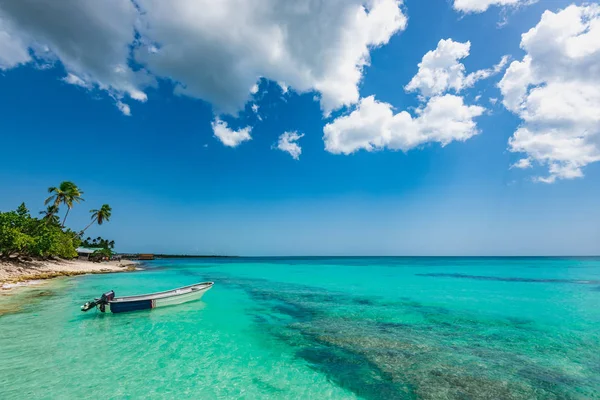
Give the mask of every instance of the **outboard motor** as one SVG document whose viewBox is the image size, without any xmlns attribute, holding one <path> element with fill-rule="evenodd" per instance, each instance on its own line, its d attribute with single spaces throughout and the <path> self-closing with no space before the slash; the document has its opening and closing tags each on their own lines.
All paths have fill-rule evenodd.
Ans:
<svg viewBox="0 0 600 400">
<path fill-rule="evenodd" d="M 101 312 L 105 312 L 105 307 L 110 301 L 114 299 L 115 295 L 114 291 L 112 290 L 103 294 L 102 294 L 100 298 L 93 301 L 86 302 L 82 307 L 81 305 L 81 310 L 85 312 L 95 307 L 99 308 Z"/>
</svg>

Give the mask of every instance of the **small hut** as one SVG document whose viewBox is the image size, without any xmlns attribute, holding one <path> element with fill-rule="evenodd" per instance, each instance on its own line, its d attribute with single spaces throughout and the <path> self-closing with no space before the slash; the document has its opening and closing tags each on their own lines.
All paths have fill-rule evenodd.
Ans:
<svg viewBox="0 0 600 400">
<path fill-rule="evenodd" d="M 88 248 L 80 247 L 75 250 L 78 254 L 78 259 L 80 260 L 84 260 L 89 261 L 90 258 L 93 253 L 98 250 L 101 250 L 101 248 Z"/>
</svg>

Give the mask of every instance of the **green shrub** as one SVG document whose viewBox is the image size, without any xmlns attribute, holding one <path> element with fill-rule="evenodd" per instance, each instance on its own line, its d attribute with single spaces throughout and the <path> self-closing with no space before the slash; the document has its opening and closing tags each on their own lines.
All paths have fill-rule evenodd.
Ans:
<svg viewBox="0 0 600 400">
<path fill-rule="evenodd" d="M 24 204 L 21 204 L 16 211 L 0 212 L 0 257 L 7 258 L 14 254 L 23 255 L 40 258 L 46 258 L 52 256 L 64 258 L 73 258 L 77 256 L 76 248 L 80 243 L 78 236 L 73 232 L 69 230 L 63 231 L 59 225 L 35 218 L 32 218 Z"/>
<path fill-rule="evenodd" d="M 22 233 L 19 229 L 5 225 L 0 225 L 0 256 L 7 258 L 16 253 L 22 253 L 27 252 L 28 248 L 34 243 L 34 239 L 28 235 Z"/>
<path fill-rule="evenodd" d="M 101 248 L 103 249 L 96 250 L 92 255 L 93 258 L 101 258 L 105 257 L 110 258 L 113 254 L 113 252 L 108 248 Z"/>
</svg>

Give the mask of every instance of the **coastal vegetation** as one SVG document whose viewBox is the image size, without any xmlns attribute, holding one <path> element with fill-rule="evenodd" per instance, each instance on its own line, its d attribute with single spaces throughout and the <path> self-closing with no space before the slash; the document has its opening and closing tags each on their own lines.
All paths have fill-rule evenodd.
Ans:
<svg viewBox="0 0 600 400">
<path fill-rule="evenodd" d="M 107 204 L 103 204 L 100 209 L 89 210 L 92 215 L 90 224 L 89 224 L 79 233 L 81 237 L 89 227 L 95 223 L 101 225 L 105 222 L 109 221 L 112 214 L 112 208 Z"/>
<path fill-rule="evenodd" d="M 89 237 L 82 241 L 81 247 L 92 249 L 96 249 L 95 250 L 91 258 L 99 260 L 106 258 L 111 258 L 114 253 L 113 251 L 115 244 L 114 240 L 109 240 L 98 237 L 93 240 Z"/>
<path fill-rule="evenodd" d="M 100 209 L 91 210 L 91 223 L 78 233 L 65 226 L 70 210 L 77 204 L 83 201 L 83 191 L 75 184 L 69 181 L 65 181 L 56 187 L 50 187 L 48 191 L 50 195 L 45 202 L 47 208 L 39 212 L 40 218 L 33 217 L 24 202 L 14 210 L 0 213 L 0 259 L 29 261 L 33 259 L 63 258 L 70 259 L 77 257 L 77 249 L 83 242 L 81 237 L 88 228 L 95 223 L 101 225 L 105 222 L 109 221 L 112 210 L 108 204 L 104 204 Z M 106 245 L 102 241 L 102 250 L 107 250 L 112 253 L 114 240 Z M 60 207 L 64 205 L 67 209 L 61 223 L 59 215 Z"/>
<path fill-rule="evenodd" d="M 103 239 L 102 237 L 98 237 L 93 239 L 91 237 L 87 237 L 86 239 L 82 241 L 81 246 L 87 248 L 105 248 L 114 249 L 115 242 L 112 240 Z"/>
<path fill-rule="evenodd" d="M 68 215 L 74 204 L 85 200 L 80 196 L 84 193 L 75 184 L 69 181 L 63 181 L 59 187 L 52 187 L 48 188 L 48 192 L 52 195 L 46 199 L 45 204 L 52 203 L 53 209 L 57 213 L 60 205 L 63 204 L 67 206 L 67 212 L 66 212 L 61 226 L 64 227 Z"/>
</svg>

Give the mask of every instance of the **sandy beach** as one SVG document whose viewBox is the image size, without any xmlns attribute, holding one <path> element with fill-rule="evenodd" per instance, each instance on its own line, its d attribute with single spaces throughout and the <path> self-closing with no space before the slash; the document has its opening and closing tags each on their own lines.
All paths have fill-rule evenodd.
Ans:
<svg viewBox="0 0 600 400">
<path fill-rule="evenodd" d="M 49 261 L 33 261 L 24 263 L 0 262 L 0 288 L 5 289 L 11 289 L 15 287 L 33 284 L 43 280 L 64 276 L 70 276 L 86 274 L 110 273 L 131 271 L 137 269 L 138 262 L 128 260 L 104 262 L 100 263 L 80 260 L 65 260 Z"/>
</svg>

